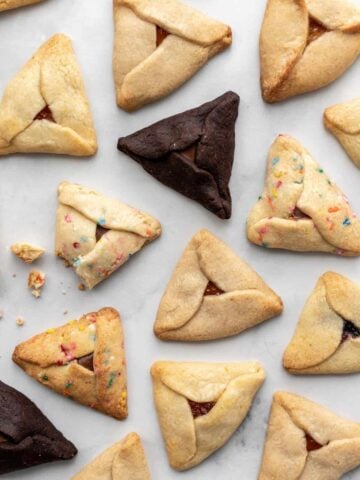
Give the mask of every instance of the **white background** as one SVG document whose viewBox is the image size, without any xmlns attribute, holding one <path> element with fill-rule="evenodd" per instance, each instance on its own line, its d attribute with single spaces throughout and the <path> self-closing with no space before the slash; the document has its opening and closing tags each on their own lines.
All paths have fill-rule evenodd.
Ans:
<svg viewBox="0 0 360 480">
<path fill-rule="evenodd" d="M 359 95 L 360 62 L 354 66 L 336 83 L 321 91 L 272 106 L 262 103 L 259 86 L 258 39 L 265 1 L 213 0 L 192 0 L 188 2 L 233 26 L 234 37 L 232 47 L 212 60 L 194 78 L 172 95 L 133 114 L 120 111 L 115 104 L 111 62 L 113 37 L 112 0 L 49 0 L 41 4 L 0 15 L 0 91 L 43 42 L 54 33 L 63 32 L 71 36 L 83 72 L 98 135 L 99 153 L 91 159 L 32 155 L 11 156 L 0 160 L 0 306 L 5 312 L 0 324 L 0 378 L 28 395 L 54 423 L 80 450 L 74 461 L 57 463 L 1 477 L 5 479 L 60 480 L 69 478 L 105 448 L 131 431 L 136 431 L 143 437 L 153 479 L 230 480 L 255 480 L 258 471 L 271 397 L 275 390 L 285 389 L 305 395 L 348 417 L 359 420 L 360 387 L 357 376 L 298 378 L 289 375 L 281 368 L 281 358 L 306 299 L 321 274 L 328 270 L 334 270 L 355 280 L 360 278 L 359 260 L 325 255 L 269 251 L 248 244 L 245 234 L 245 221 L 249 211 L 263 187 L 266 154 L 275 134 L 289 133 L 304 144 L 349 197 L 355 211 L 360 214 L 359 184 L 360 173 L 322 125 L 322 113 L 327 106 Z M 234 338 L 201 344 L 164 343 L 153 337 L 152 328 L 158 304 L 176 262 L 190 237 L 201 227 L 208 228 L 219 236 L 254 267 L 285 302 L 284 314 Z M 168 465 L 154 409 L 149 371 L 151 363 L 158 359 L 225 361 L 258 359 L 267 370 L 267 379 L 248 418 L 226 446 L 198 467 L 186 473 L 175 473 Z M 236 151 L 231 186 L 233 201 L 233 215 L 230 221 L 221 221 L 200 206 L 158 183 L 137 164 L 116 150 L 117 139 L 162 118 L 210 100 L 230 89 L 240 94 L 241 102 L 236 132 Z M 76 404 L 48 390 L 29 377 L 10 360 L 16 344 L 43 330 L 105 306 L 113 306 L 121 312 L 125 331 L 128 366 L 129 418 L 121 422 Z M 53 256 L 57 185 L 64 179 L 84 184 L 149 212 L 162 221 L 163 235 L 90 293 L 77 290 L 79 281 L 74 273 Z M 9 253 L 9 247 L 14 241 L 32 241 L 46 247 L 48 253 L 38 265 L 48 275 L 42 299 L 33 299 L 26 285 L 29 268 Z M 24 316 L 26 323 L 22 328 L 15 324 L 16 315 Z M 345 478 L 359 478 L 359 471 Z"/>
</svg>

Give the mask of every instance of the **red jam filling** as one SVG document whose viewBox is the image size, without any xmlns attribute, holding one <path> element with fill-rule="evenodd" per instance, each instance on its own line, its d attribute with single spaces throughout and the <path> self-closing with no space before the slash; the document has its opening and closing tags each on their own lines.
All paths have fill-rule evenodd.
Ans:
<svg viewBox="0 0 360 480">
<path fill-rule="evenodd" d="M 87 369 L 91 371 L 94 371 L 93 358 L 93 353 L 84 356 L 77 359 L 78 364 Z"/>
<path fill-rule="evenodd" d="M 161 44 L 169 34 L 169 32 L 158 26 L 156 26 L 156 45 L 157 47 L 161 45 Z"/>
<path fill-rule="evenodd" d="M 308 452 L 314 451 L 322 448 L 324 446 L 315 441 L 310 435 L 306 434 L 305 436 L 306 440 L 306 447 Z"/>
<path fill-rule="evenodd" d="M 200 403 L 189 400 L 188 401 L 188 402 L 192 412 L 193 418 L 197 418 L 198 417 L 203 416 L 209 413 L 215 405 L 216 402 L 212 402 Z"/>
<path fill-rule="evenodd" d="M 359 338 L 360 336 L 360 329 L 355 325 L 351 322 L 346 320 L 343 320 L 344 324 L 343 325 L 343 331 L 341 341 L 341 343 L 343 343 L 347 340 L 351 339 L 352 338 Z"/>
<path fill-rule="evenodd" d="M 47 120 L 51 122 L 56 123 L 51 110 L 49 106 L 47 104 L 34 118 L 34 120 Z"/>
<path fill-rule="evenodd" d="M 108 230 L 98 225 L 97 224 L 96 231 L 96 241 L 98 242 L 102 237 Z"/>
<path fill-rule="evenodd" d="M 205 290 L 204 295 L 205 296 L 218 296 L 224 293 L 224 291 L 223 291 L 216 286 L 213 282 L 209 281 Z"/>
<path fill-rule="evenodd" d="M 290 219 L 297 220 L 308 218 L 311 218 L 299 209 L 300 208 L 295 207 L 291 214 L 290 215 Z"/>
<path fill-rule="evenodd" d="M 319 38 L 325 33 L 329 30 L 314 19 L 310 17 L 309 22 L 309 31 L 307 41 L 307 45 L 308 45 Z"/>
</svg>

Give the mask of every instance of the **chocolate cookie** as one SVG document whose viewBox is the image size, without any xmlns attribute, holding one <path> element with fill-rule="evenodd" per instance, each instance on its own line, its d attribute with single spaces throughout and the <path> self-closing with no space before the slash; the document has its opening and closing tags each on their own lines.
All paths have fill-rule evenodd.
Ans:
<svg viewBox="0 0 360 480">
<path fill-rule="evenodd" d="M 14 471 L 58 460 L 65 460 L 73 458 L 77 452 L 75 446 L 64 437 L 42 413 L 31 400 L 18 391 L 0 381 L 0 475 Z"/>
<path fill-rule="evenodd" d="M 235 124 L 238 114 L 239 96 L 233 92 L 228 92 L 218 98 L 199 107 L 165 119 L 154 124 L 127 137 L 120 138 L 118 142 L 118 149 L 127 154 L 141 165 L 149 173 L 164 184 L 168 186 L 199 203 L 222 219 L 228 219 L 231 215 L 231 197 L 228 184 L 230 180 L 234 156 L 235 140 Z"/>
</svg>

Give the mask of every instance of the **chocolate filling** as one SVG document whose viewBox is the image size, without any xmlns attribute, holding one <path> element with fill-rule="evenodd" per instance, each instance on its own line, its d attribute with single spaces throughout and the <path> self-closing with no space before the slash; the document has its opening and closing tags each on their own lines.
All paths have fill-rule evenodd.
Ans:
<svg viewBox="0 0 360 480">
<path fill-rule="evenodd" d="M 78 358 L 77 361 L 81 366 L 91 371 L 94 371 L 93 358 L 94 357 L 93 353 L 92 353 L 85 356 Z"/>
<path fill-rule="evenodd" d="M 189 400 L 188 401 L 188 402 L 192 412 L 193 418 L 196 418 L 208 414 L 212 409 L 215 406 L 216 402 L 212 402 L 200 403 Z"/>
<path fill-rule="evenodd" d="M 309 435 L 307 434 L 305 434 L 306 442 L 306 447 L 308 452 L 314 451 L 322 448 L 324 446 L 320 444 Z"/>
<path fill-rule="evenodd" d="M 34 120 L 47 120 L 51 122 L 56 123 L 51 110 L 49 106 L 47 104 L 34 118 Z"/>
<path fill-rule="evenodd" d="M 169 34 L 169 32 L 158 26 L 156 26 L 156 45 L 157 47 L 161 45 L 161 44 Z"/>
<path fill-rule="evenodd" d="M 104 234 L 108 232 L 108 230 L 98 225 L 97 224 L 96 231 L 96 240 L 97 242 L 101 239 Z"/>
<path fill-rule="evenodd" d="M 356 325 L 349 321 L 345 320 L 343 320 L 343 332 L 342 334 L 341 343 L 343 343 L 347 340 L 353 338 L 359 338 L 360 336 L 360 330 Z"/>
<path fill-rule="evenodd" d="M 213 282 L 209 281 L 206 287 L 204 294 L 204 296 L 218 296 L 224 293 L 224 291 L 217 287 Z"/>
<path fill-rule="evenodd" d="M 194 144 L 192 145 L 186 149 L 179 152 L 180 153 L 188 159 L 192 161 L 193 162 L 195 162 L 196 158 L 197 150 L 197 144 Z"/>
<path fill-rule="evenodd" d="M 309 218 L 311 218 L 303 212 L 297 207 L 295 207 L 295 208 L 290 215 L 290 219 L 297 220 Z"/>
<path fill-rule="evenodd" d="M 309 20 L 309 31 L 307 41 L 307 45 L 308 45 L 319 38 L 325 33 L 329 31 L 327 28 L 322 25 L 316 20 L 310 17 Z"/>
</svg>

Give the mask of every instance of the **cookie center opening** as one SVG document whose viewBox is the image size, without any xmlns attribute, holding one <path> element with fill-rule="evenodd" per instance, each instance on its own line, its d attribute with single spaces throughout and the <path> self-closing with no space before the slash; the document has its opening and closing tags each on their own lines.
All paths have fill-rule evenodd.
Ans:
<svg viewBox="0 0 360 480">
<path fill-rule="evenodd" d="M 329 31 L 327 28 L 322 25 L 316 20 L 310 17 L 309 20 L 309 31 L 307 41 L 307 45 L 308 45 L 313 42 L 319 38 L 324 34 Z"/>
<path fill-rule="evenodd" d="M 324 446 L 320 444 L 315 440 L 311 436 L 307 434 L 305 435 L 306 441 L 306 447 L 308 452 L 314 451 L 322 448 Z"/>
<path fill-rule="evenodd" d="M 181 155 L 185 156 L 188 159 L 193 162 L 196 160 L 197 148 L 197 144 L 194 144 L 184 150 L 180 151 Z"/>
<path fill-rule="evenodd" d="M 359 338 L 360 336 L 360 330 L 356 325 L 349 321 L 345 320 L 343 320 L 344 324 L 343 325 L 343 331 L 341 340 L 341 344 L 348 340 L 352 338 Z"/>
<path fill-rule="evenodd" d="M 0 434 L 0 444 L 3 443 L 7 443 L 8 441 L 4 436 Z"/>
<path fill-rule="evenodd" d="M 55 118 L 54 120 L 53 114 L 49 106 L 47 104 L 34 118 L 34 120 L 47 120 L 51 122 L 56 123 Z"/>
<path fill-rule="evenodd" d="M 84 356 L 77 359 L 78 364 L 87 369 L 93 372 L 94 371 L 94 367 L 93 363 L 94 357 L 93 353 Z"/>
<path fill-rule="evenodd" d="M 96 240 L 97 242 L 101 239 L 104 234 L 108 232 L 108 229 L 101 227 L 103 226 L 97 225 L 96 230 Z"/>
<path fill-rule="evenodd" d="M 224 291 L 222 290 L 213 283 L 214 282 L 209 281 L 206 287 L 204 294 L 204 296 L 218 296 L 224 293 Z"/>
<path fill-rule="evenodd" d="M 160 46 L 161 44 L 169 34 L 166 30 L 158 26 L 156 26 L 156 47 Z"/>
<path fill-rule="evenodd" d="M 290 215 L 290 219 L 295 220 L 306 219 L 311 218 L 307 215 L 297 207 L 295 207 L 293 211 L 292 211 Z"/>
<path fill-rule="evenodd" d="M 195 402 L 191 400 L 188 400 L 189 405 L 194 419 L 195 418 L 208 414 L 212 409 L 215 406 L 216 402 L 207 402 L 203 403 Z"/>
</svg>

